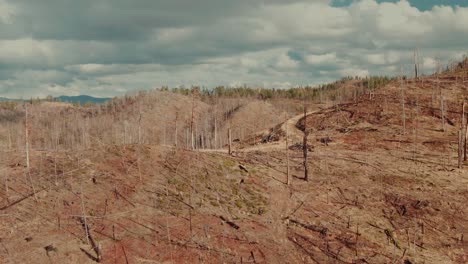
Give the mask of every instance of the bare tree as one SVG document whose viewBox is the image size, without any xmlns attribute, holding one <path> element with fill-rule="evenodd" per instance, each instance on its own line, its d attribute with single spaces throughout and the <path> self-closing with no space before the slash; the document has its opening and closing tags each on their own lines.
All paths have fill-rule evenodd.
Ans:
<svg viewBox="0 0 468 264">
<path fill-rule="evenodd" d="M 139 111 L 138 115 L 139 113 L 138 124 L 138 144 L 141 144 L 142 143 L 141 130 L 142 114 L 141 109 L 141 105 L 139 105 Z"/>
<path fill-rule="evenodd" d="M 4 175 L 4 181 L 5 189 L 5 193 L 7 204 L 11 203 L 10 202 L 9 199 L 9 193 L 8 178 L 8 173 L 3 173 Z"/>
<path fill-rule="evenodd" d="M 192 100 L 191 117 L 190 129 L 191 137 L 191 147 L 193 151 L 195 148 L 195 137 L 194 133 L 195 125 L 194 127 L 195 107 L 195 101 L 196 91 L 197 91 L 196 87 L 193 87 L 192 90 Z"/>
<path fill-rule="evenodd" d="M 37 202 L 37 198 L 35 188 L 32 179 L 30 165 L 30 160 L 29 141 L 29 126 L 28 117 L 29 119 L 28 112 L 28 105 L 26 102 L 25 107 L 25 143 L 26 151 L 25 149 L 26 155 L 26 165 L 27 169 L 26 173 L 28 176 L 30 182 L 34 197 L 34 198 Z"/>
<path fill-rule="evenodd" d="M 405 96 L 403 82 L 403 69 L 401 65 L 400 74 L 400 85 L 401 95 L 402 113 L 402 119 L 403 131 L 403 135 L 406 134 L 406 120 L 405 103 Z"/>
<path fill-rule="evenodd" d="M 213 115 L 214 120 L 214 136 L 213 140 L 214 148 L 217 149 L 218 147 L 218 126 L 217 122 L 218 122 L 217 118 L 218 112 L 217 113 L 218 107 L 218 102 L 217 97 L 216 95 L 215 99 Z"/>
<path fill-rule="evenodd" d="M 445 117 L 445 109 L 444 100 L 444 96 L 442 92 L 442 88 L 440 86 L 440 109 L 441 113 L 442 127 L 443 131 L 446 132 Z"/>
<path fill-rule="evenodd" d="M 462 105 L 462 117 L 461 124 L 462 142 L 461 142 L 463 150 L 463 160 L 466 161 L 467 161 L 467 144 L 468 128 L 466 114 L 465 110 L 466 106 L 466 102 L 464 101 Z"/>
<path fill-rule="evenodd" d="M 28 114 L 28 105 L 26 102 L 25 107 L 25 143 L 26 161 L 26 166 L 29 172 L 30 168 L 30 164 L 29 149 L 29 133 Z"/>
<path fill-rule="evenodd" d="M 285 141 L 286 146 L 286 150 L 287 168 L 287 185 L 290 185 L 290 170 L 289 153 L 289 146 L 288 142 L 289 138 L 289 125 L 287 119 L 286 122 L 286 143 Z"/>
<path fill-rule="evenodd" d="M 463 158 L 463 129 L 460 129 L 458 132 L 458 168 L 460 169 L 462 168 Z"/>
<path fill-rule="evenodd" d="M 415 79 L 418 79 L 419 70 L 418 66 L 419 54 L 417 47 L 414 51 L 414 65 L 415 75 Z"/>
<path fill-rule="evenodd" d="M 228 130 L 228 154 L 231 155 L 232 155 L 232 140 L 231 127 L 229 127 Z"/>
<path fill-rule="evenodd" d="M 309 180 L 308 169 L 308 141 L 307 136 L 308 138 L 307 121 L 307 106 L 304 98 L 304 122 L 303 141 L 303 156 L 304 176 L 304 180 L 307 181 Z"/>
<path fill-rule="evenodd" d="M 8 128 L 8 149 L 11 150 L 12 148 L 12 143 L 11 130 L 11 126 L 9 123 Z"/>
</svg>

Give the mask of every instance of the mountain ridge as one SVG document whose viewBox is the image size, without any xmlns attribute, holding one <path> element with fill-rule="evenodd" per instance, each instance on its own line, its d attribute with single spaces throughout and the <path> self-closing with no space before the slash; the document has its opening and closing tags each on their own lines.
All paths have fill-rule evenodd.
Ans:
<svg viewBox="0 0 468 264">
<path fill-rule="evenodd" d="M 76 103 L 84 104 L 88 103 L 92 103 L 99 104 L 104 103 L 112 99 L 113 98 L 101 97 L 97 97 L 86 95 L 70 96 L 63 95 L 56 97 L 52 97 L 53 100 L 56 100 L 61 102 Z M 20 99 L 14 98 L 0 97 L 0 102 L 20 102 L 30 100 L 28 99 Z M 45 97 L 47 98 L 43 98 L 40 100 L 49 100 L 49 97 Z"/>
<path fill-rule="evenodd" d="M 95 103 L 97 104 L 104 103 L 112 99 L 112 98 L 99 97 L 95 97 L 87 95 L 70 96 L 66 96 L 62 95 L 63 96 L 55 97 L 55 98 L 62 102 L 77 103 L 83 104 L 90 103 Z"/>
</svg>

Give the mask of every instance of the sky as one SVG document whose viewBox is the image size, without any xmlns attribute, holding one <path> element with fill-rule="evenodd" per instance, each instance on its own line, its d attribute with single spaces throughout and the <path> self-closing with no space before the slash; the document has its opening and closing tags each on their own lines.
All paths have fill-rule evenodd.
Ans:
<svg viewBox="0 0 468 264">
<path fill-rule="evenodd" d="M 345 76 L 396 75 L 402 70 L 409 75 L 415 47 L 419 50 L 421 69 L 426 74 L 432 73 L 438 60 L 443 64 L 461 59 L 468 51 L 468 0 L 417 0 L 405 1 L 347 0 L 107 0 L 0 0 L 0 97 L 21 98 L 86 94 L 100 97 L 115 96 L 138 90 L 167 86 L 172 87 L 196 85 L 211 88 L 219 85 L 230 86 L 244 85 L 277 88 L 322 84 Z"/>
</svg>

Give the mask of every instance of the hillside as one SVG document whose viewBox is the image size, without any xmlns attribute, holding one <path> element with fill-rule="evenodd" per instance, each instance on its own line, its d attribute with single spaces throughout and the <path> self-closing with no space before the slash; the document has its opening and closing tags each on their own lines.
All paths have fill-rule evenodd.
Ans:
<svg viewBox="0 0 468 264">
<path fill-rule="evenodd" d="M 115 99 L 100 106 L 78 107 L 65 105 L 58 108 L 40 104 L 28 106 L 31 145 L 29 169 L 25 155 L 24 128 L 25 106 L 17 105 L 5 110 L 0 133 L 0 142 L 4 147 L 0 157 L 0 173 L 3 185 L 0 189 L 0 258 L 7 263 L 48 262 L 93 263 L 97 261 L 104 263 L 466 263 L 468 259 L 466 235 L 468 231 L 467 208 L 468 162 L 460 170 L 457 163 L 457 132 L 460 125 L 462 100 L 468 100 L 468 77 L 462 69 L 417 79 L 394 80 L 379 89 L 365 90 L 358 84 L 349 83 L 349 94 L 327 104 L 305 101 L 308 110 L 306 119 L 300 112 L 305 102 L 292 99 L 269 101 L 247 98 L 219 98 L 217 103 L 204 102 L 199 97 L 160 91 L 152 91 Z M 303 181 L 302 137 L 304 128 L 308 131 L 309 181 Z M 226 149 L 226 128 L 244 128 L 236 134 L 233 155 L 228 155 Z M 193 123 L 196 150 L 191 150 L 191 128 Z M 286 184 L 289 165 L 291 185 Z M 289 148 L 286 153 L 286 135 Z"/>
</svg>

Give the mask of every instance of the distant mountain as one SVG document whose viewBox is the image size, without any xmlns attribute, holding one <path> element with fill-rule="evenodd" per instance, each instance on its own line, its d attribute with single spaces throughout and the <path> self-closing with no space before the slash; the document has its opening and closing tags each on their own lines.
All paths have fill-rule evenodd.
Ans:
<svg viewBox="0 0 468 264">
<path fill-rule="evenodd" d="M 100 104 L 105 102 L 111 100 L 111 98 L 99 98 L 86 95 L 81 95 L 77 96 L 60 96 L 55 98 L 62 102 L 77 103 L 83 104 L 90 103 Z"/>
<path fill-rule="evenodd" d="M 80 95 L 78 96 L 61 96 L 53 98 L 58 101 L 72 103 L 77 103 L 84 104 L 89 103 L 100 104 L 105 102 L 111 100 L 111 98 L 102 98 L 94 97 L 86 95 Z M 0 97 L 0 102 L 20 102 L 27 101 L 29 100 L 19 99 L 14 99 L 2 97 Z M 47 98 L 43 98 L 38 100 L 44 101 L 51 100 L 52 98 L 49 99 L 49 97 Z"/>
<path fill-rule="evenodd" d="M 14 99 L 2 97 L 0 97 L 0 102 L 19 102 L 23 100 L 20 99 Z"/>
</svg>

